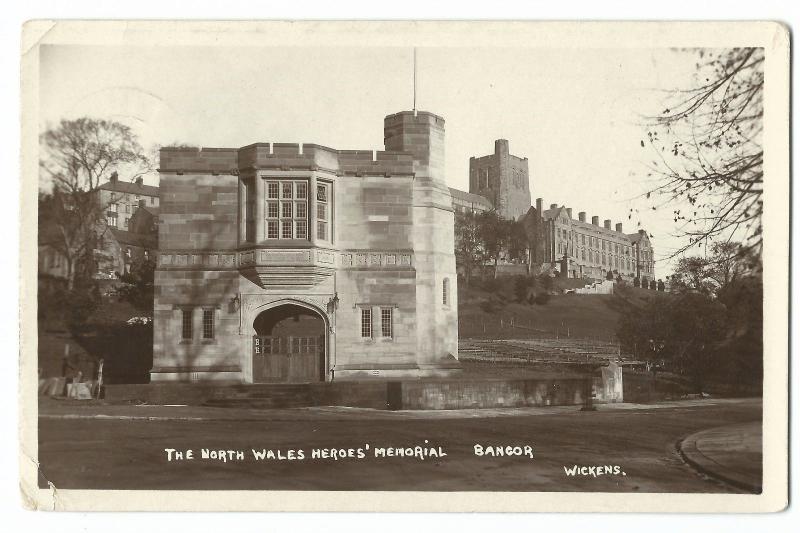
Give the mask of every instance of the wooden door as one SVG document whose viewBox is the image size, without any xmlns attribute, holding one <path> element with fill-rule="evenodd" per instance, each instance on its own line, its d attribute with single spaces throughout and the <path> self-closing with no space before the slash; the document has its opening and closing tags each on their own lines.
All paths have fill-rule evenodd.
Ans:
<svg viewBox="0 0 800 533">
<path fill-rule="evenodd" d="M 257 383 L 299 383 L 324 380 L 324 337 L 292 337 L 253 336 L 253 381 Z"/>
</svg>

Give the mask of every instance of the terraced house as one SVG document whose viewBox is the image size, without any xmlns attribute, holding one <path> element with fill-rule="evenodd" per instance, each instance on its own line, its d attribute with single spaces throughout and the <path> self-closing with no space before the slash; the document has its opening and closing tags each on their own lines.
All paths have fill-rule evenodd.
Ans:
<svg viewBox="0 0 800 533">
<path fill-rule="evenodd" d="M 160 167 L 159 251 L 155 281 L 153 381 L 300 382 L 448 374 L 457 364 L 457 299 L 453 236 L 453 209 L 451 195 L 445 184 L 444 153 L 444 119 L 431 113 L 406 111 L 384 117 L 384 152 L 339 150 L 313 144 L 259 143 L 239 148 L 166 148 L 161 150 Z"/>
</svg>

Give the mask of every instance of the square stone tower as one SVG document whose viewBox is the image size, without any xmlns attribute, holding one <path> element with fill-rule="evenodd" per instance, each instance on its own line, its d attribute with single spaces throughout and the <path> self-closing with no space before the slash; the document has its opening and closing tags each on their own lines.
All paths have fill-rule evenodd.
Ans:
<svg viewBox="0 0 800 533">
<path fill-rule="evenodd" d="M 509 153 L 509 142 L 504 139 L 497 139 L 495 143 L 494 153 L 486 156 L 470 158 L 469 192 L 483 196 L 491 201 L 502 218 L 517 220 L 526 215 L 531 206 L 531 196 L 529 178 L 528 159 L 515 156 Z"/>
</svg>

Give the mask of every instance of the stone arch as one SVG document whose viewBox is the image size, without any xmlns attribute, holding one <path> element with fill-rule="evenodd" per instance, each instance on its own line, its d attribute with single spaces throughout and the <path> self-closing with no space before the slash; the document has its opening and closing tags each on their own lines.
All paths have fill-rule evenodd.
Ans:
<svg viewBox="0 0 800 533">
<path fill-rule="evenodd" d="M 255 306 L 246 319 L 246 331 L 252 339 L 252 374 L 254 382 L 292 383 L 322 381 L 326 380 L 330 357 L 330 337 L 329 318 L 325 312 L 312 303 L 292 298 L 285 298 Z"/>
</svg>

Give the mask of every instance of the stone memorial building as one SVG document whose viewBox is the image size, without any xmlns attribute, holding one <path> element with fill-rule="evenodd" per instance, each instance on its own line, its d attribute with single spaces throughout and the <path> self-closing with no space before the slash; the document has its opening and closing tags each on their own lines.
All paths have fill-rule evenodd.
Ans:
<svg viewBox="0 0 800 533">
<path fill-rule="evenodd" d="M 431 113 L 407 111 L 384 117 L 384 151 L 337 150 L 313 144 L 258 143 L 240 148 L 163 148 L 160 155 L 159 251 L 155 278 L 153 382 L 222 380 L 249 383 L 302 382 L 447 374 L 457 367 L 457 301 L 452 198 L 444 179 L 444 119 Z"/>
</svg>

